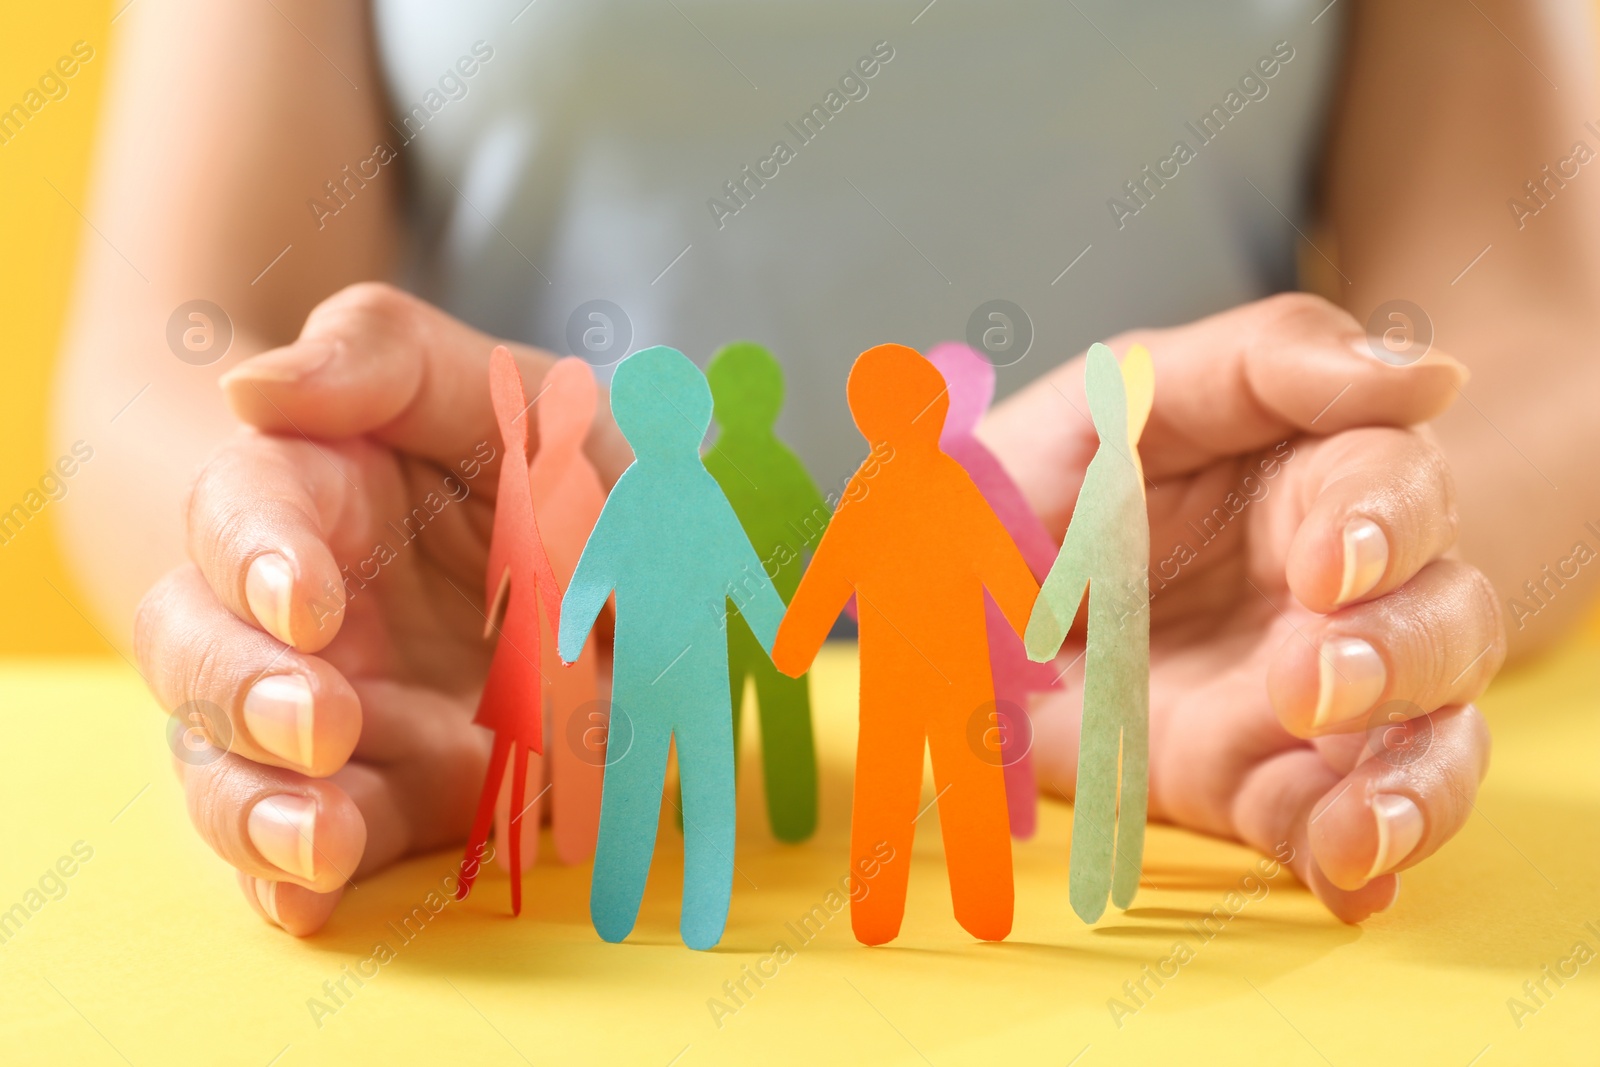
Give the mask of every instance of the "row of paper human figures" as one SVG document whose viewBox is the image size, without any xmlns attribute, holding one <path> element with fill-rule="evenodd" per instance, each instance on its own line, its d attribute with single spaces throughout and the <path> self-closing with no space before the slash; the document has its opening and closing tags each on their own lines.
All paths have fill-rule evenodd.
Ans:
<svg viewBox="0 0 1600 1067">
<path fill-rule="evenodd" d="M 1036 794 L 1026 708 L 1030 694 L 1056 686 L 1064 667 L 1057 657 L 1088 593 L 1084 704 L 1071 852 L 1070 902 L 1086 922 L 1132 902 L 1141 864 L 1147 793 L 1148 673 L 1148 522 L 1137 445 L 1154 391 L 1149 354 L 1136 346 L 1121 362 L 1102 344 L 1087 355 L 1086 397 L 1100 446 L 1088 469 L 1063 543 L 1058 546 L 975 430 L 993 397 L 996 376 L 988 360 L 962 344 L 941 344 L 926 355 L 892 343 L 862 352 L 848 377 L 848 404 L 870 454 L 835 500 L 826 499 L 775 431 L 784 376 L 765 348 L 744 341 L 719 350 L 704 373 L 679 351 L 660 346 L 633 353 L 616 367 L 610 394 L 613 417 L 636 457 L 607 495 L 582 450 L 598 401 L 591 369 L 575 357 L 555 363 L 530 404 L 513 356 L 502 346 L 490 358 L 490 389 L 507 456 L 501 469 L 486 579 L 488 639 L 497 640 L 476 721 L 494 732 L 492 755 L 462 869 L 460 896 L 470 892 L 493 822 L 511 875 L 512 911 L 521 911 L 521 877 L 537 849 L 541 799 L 550 795 L 552 840 L 563 863 L 594 858 L 590 917 L 603 939 L 620 942 L 635 926 L 665 798 L 677 808 L 685 846 L 680 935 L 691 948 L 711 948 L 724 930 L 735 868 L 735 757 L 745 685 L 754 678 L 768 819 L 778 839 L 803 841 L 818 824 L 818 780 L 806 670 L 842 611 L 854 613 L 860 630 L 860 725 L 852 811 L 850 871 L 873 871 L 872 893 L 852 895 L 852 930 L 868 945 L 894 939 L 902 920 L 926 746 L 930 753 L 955 917 L 976 938 L 1001 940 L 1013 924 L 1012 839 L 1034 833 Z M 600 715 L 600 660 L 592 631 L 609 601 L 615 613 L 609 712 Z M 679 790 L 665 791 L 669 746 L 676 748 Z M 536 420 L 537 449 L 526 463 L 530 425 Z M 701 454 L 714 416 L 718 432 Z"/>
</svg>

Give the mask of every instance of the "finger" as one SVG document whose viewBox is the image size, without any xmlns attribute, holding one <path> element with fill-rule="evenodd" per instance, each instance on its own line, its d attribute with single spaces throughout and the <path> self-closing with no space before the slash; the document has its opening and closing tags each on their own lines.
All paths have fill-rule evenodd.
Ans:
<svg viewBox="0 0 1600 1067">
<path fill-rule="evenodd" d="M 193 564 L 166 575 L 141 602 L 136 623 L 136 652 L 158 700 L 181 718 L 177 728 L 205 735 L 214 746 L 255 762 L 322 777 L 332 774 L 346 763 L 360 736 L 362 716 L 359 698 L 343 675 L 323 659 L 288 648 L 232 614 L 218 600 Z"/>
<path fill-rule="evenodd" d="M 341 787 L 331 780 L 310 778 L 288 770 L 256 764 L 231 752 L 197 763 L 179 762 L 190 818 L 202 839 L 227 863 L 250 876 L 271 881 L 285 881 L 323 894 L 342 887 L 356 871 L 366 846 L 367 826 L 360 809 Z"/>
<path fill-rule="evenodd" d="M 1486 724 L 1474 706 L 1468 705 L 1447 708 L 1390 729 L 1403 736 L 1357 766 L 1345 779 L 1318 802 L 1309 819 L 1308 840 L 1318 866 L 1333 884 L 1351 891 L 1423 861 L 1459 831 L 1473 811 L 1477 789 L 1487 769 L 1491 741 Z"/>
<path fill-rule="evenodd" d="M 1311 748 L 1295 748 L 1272 757 L 1257 765 L 1244 780 L 1234 800 L 1234 827 L 1239 839 L 1288 866 L 1294 875 L 1341 921 L 1355 924 L 1391 907 L 1399 893 L 1398 877 L 1386 874 L 1352 888 L 1339 885 L 1322 870 L 1313 851 L 1310 833 L 1311 812 L 1320 797 L 1339 785 L 1339 775 Z"/>
<path fill-rule="evenodd" d="M 1505 660 L 1506 643 L 1498 601 L 1484 574 L 1456 560 L 1437 560 L 1389 596 L 1358 604 L 1304 626 L 1282 646 L 1268 669 L 1268 693 L 1280 720 L 1291 733 L 1304 737 L 1369 729 L 1378 716 L 1385 723 L 1424 714 L 1446 705 L 1465 703 L 1479 696 Z"/>
<path fill-rule="evenodd" d="M 1358 600 L 1379 597 L 1409 581 L 1422 567 L 1444 554 L 1455 542 L 1458 526 L 1455 488 L 1445 458 L 1435 445 L 1416 432 L 1386 428 L 1350 430 L 1302 449 L 1301 462 L 1285 464 L 1291 497 L 1303 502 L 1304 514 L 1289 546 L 1284 572 L 1291 590 L 1306 607 L 1323 614 Z"/>
<path fill-rule="evenodd" d="M 342 888 L 326 893 L 320 893 L 289 882 L 261 879 L 238 871 L 236 876 L 241 889 L 253 909 L 266 920 L 295 936 L 302 937 L 315 932 L 325 925 L 343 894 Z"/>
<path fill-rule="evenodd" d="M 1372 356 L 1363 331 L 1349 314 L 1317 297 L 1295 292 L 1244 305 L 1181 327 L 1125 333 L 1109 342 L 1120 355 L 1136 342 L 1151 350 L 1155 374 L 1154 404 L 1139 444 L 1147 478 L 1153 483 L 1198 470 L 1223 457 L 1249 453 L 1303 433 L 1328 434 L 1367 425 L 1407 426 L 1431 419 L 1447 407 L 1467 377 L 1463 365 L 1435 350 L 1408 366 L 1392 366 Z M 1000 457 L 1046 522 L 1066 521 L 1079 483 L 1061 471 L 1082 471 L 1099 443 L 1087 413 L 1083 359 L 1074 359 L 994 408 L 981 427 L 981 436 Z"/>
<path fill-rule="evenodd" d="M 489 461 L 501 443 L 488 389 L 489 355 L 498 342 L 404 291 L 379 283 L 360 283 L 338 292 L 314 309 L 296 341 L 243 362 L 222 377 L 221 384 L 232 410 L 247 423 L 279 434 L 330 439 L 369 435 L 380 442 L 455 469 Z M 600 414 L 591 433 L 589 453 L 609 485 L 632 457 L 608 415 Z M 509 344 L 524 377 L 527 396 L 535 398 L 554 357 L 536 348 Z M 537 441 L 537 420 L 530 424 L 530 443 Z"/>
<path fill-rule="evenodd" d="M 190 492 L 186 509 L 187 550 L 220 601 L 242 619 L 255 624 L 283 642 L 309 652 L 325 647 L 338 633 L 344 617 L 346 592 L 335 554 L 341 549 L 357 552 L 369 542 L 352 540 L 366 533 L 365 521 L 349 521 L 360 506 L 353 480 L 361 473 L 342 449 L 245 431 L 223 446 L 204 464 Z"/>
</svg>

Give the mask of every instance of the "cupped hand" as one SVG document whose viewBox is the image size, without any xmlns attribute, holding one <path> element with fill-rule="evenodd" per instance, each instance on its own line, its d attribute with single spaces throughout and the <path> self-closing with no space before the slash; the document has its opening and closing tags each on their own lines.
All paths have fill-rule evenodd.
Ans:
<svg viewBox="0 0 1600 1067">
<path fill-rule="evenodd" d="M 229 404 L 246 426 L 205 463 L 192 488 L 186 514 L 189 563 L 164 577 L 142 600 L 136 624 L 138 657 L 158 699 L 187 727 L 205 724 L 215 746 L 173 746 L 193 822 L 203 839 L 237 871 L 247 899 L 265 918 L 298 935 L 323 926 L 348 882 L 414 854 L 461 841 L 470 824 L 488 758 L 488 735 L 471 723 L 493 645 L 484 640 L 483 580 L 502 446 L 487 388 L 488 359 L 496 340 L 391 287 L 368 283 L 345 289 L 314 309 L 297 341 L 247 360 L 221 381 Z M 603 416 L 590 437 L 590 456 L 608 483 L 627 461 L 626 445 Z M 531 398 L 553 357 L 513 344 Z"/>
<path fill-rule="evenodd" d="M 1490 741 L 1484 720 L 1472 704 L 1504 661 L 1505 639 L 1497 599 L 1484 574 L 1450 555 L 1457 525 L 1454 489 L 1445 458 L 1419 425 L 1443 412 L 1467 376 L 1459 363 L 1435 351 L 1404 367 L 1378 360 L 1355 319 L 1319 298 L 1288 293 L 1173 329 L 1132 332 L 1109 342 L 1119 356 L 1138 341 L 1153 355 L 1156 385 L 1153 410 L 1141 441 L 1151 528 L 1150 817 L 1238 841 L 1279 856 L 1338 918 L 1356 923 L 1394 903 L 1399 872 L 1424 860 L 1462 829 L 1488 764 Z M 1065 531 L 1087 463 L 1097 448 L 1079 359 L 1064 365 L 994 409 L 980 431 L 1056 537 Z M 1042 782 L 1070 797 L 1075 778 L 1084 663 L 1077 659 L 1059 691 L 1041 696 L 1033 706 L 1034 752 Z M 1063 667 L 1083 651 L 1080 630 L 1063 650 Z"/>
</svg>

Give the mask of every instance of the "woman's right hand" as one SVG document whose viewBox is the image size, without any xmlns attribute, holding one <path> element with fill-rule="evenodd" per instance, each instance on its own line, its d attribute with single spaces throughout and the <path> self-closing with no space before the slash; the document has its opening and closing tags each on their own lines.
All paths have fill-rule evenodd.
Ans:
<svg viewBox="0 0 1600 1067">
<path fill-rule="evenodd" d="M 243 428 L 205 462 L 190 492 L 186 513 L 188 563 L 163 577 L 142 599 L 135 622 L 138 659 L 157 697 L 176 716 L 171 737 L 191 741 L 203 725 L 215 745 L 172 745 L 196 831 L 237 872 L 246 897 L 262 916 L 298 936 L 324 925 L 348 880 L 465 839 L 485 771 L 489 735 L 471 724 L 493 644 L 484 640 L 483 579 L 502 449 L 487 386 L 488 357 L 497 340 L 390 286 L 365 282 L 336 293 L 311 312 L 297 341 L 241 363 L 220 382 Z M 612 482 L 630 457 L 602 405 L 588 449 L 605 482 Z M 526 346 L 511 345 L 532 398 L 554 357 Z"/>
</svg>

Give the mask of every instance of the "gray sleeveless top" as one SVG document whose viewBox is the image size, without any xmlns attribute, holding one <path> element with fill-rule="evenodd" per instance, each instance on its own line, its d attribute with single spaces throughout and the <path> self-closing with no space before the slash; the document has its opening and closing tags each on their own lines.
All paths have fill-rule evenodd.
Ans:
<svg viewBox="0 0 1600 1067">
<path fill-rule="evenodd" d="M 858 352 L 888 340 L 925 350 L 942 339 L 967 339 L 991 353 L 1003 395 L 1099 339 L 1132 326 L 1175 324 L 1294 285 L 1296 230 L 1304 225 L 1340 46 L 1342 9 L 1321 0 L 1154 0 L 810 2 L 495 0 L 374 0 L 376 35 L 392 113 L 388 144 L 404 169 L 412 227 L 410 283 L 422 295 L 486 331 L 587 358 L 601 370 L 641 346 L 671 344 L 702 365 L 720 344 L 747 337 L 770 346 L 786 368 L 789 401 L 779 425 L 825 489 L 836 488 L 867 450 L 849 420 L 843 385 Z"/>
</svg>

